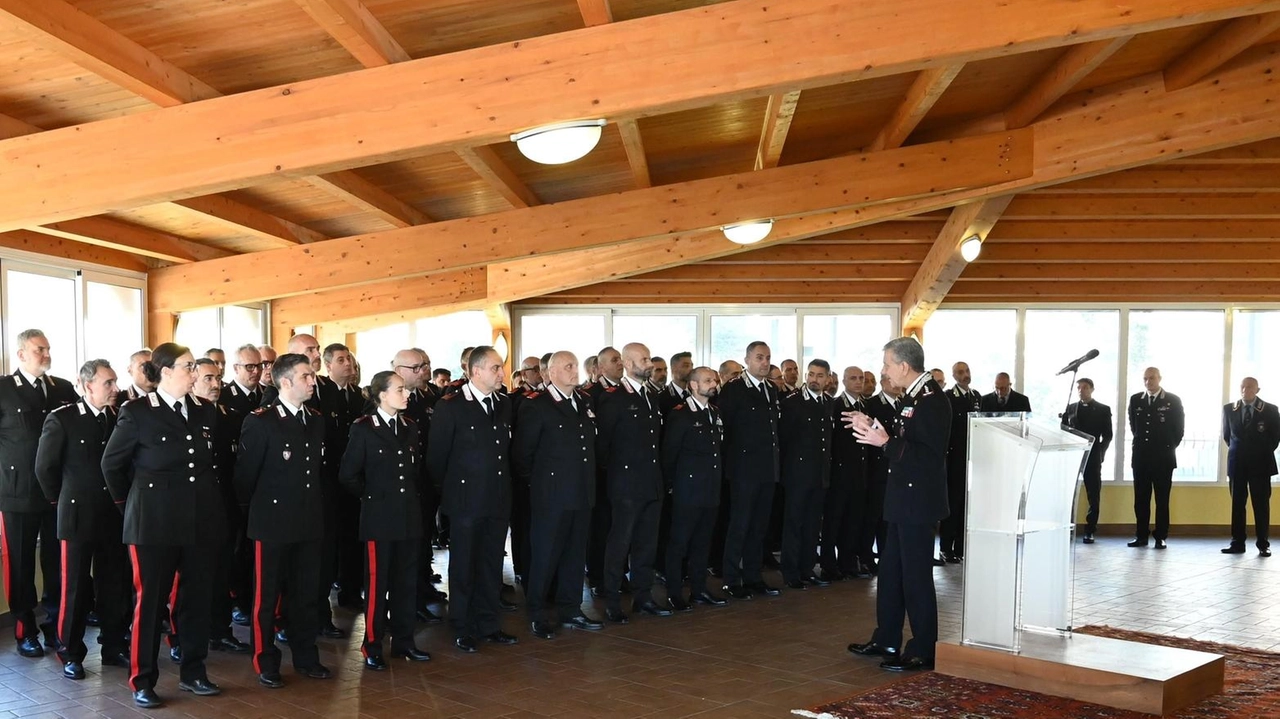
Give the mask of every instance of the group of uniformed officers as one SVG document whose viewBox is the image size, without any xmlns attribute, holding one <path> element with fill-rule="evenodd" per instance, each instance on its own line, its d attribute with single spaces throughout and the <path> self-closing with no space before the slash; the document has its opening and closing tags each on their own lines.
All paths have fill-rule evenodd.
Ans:
<svg viewBox="0 0 1280 719">
<path fill-rule="evenodd" d="M 751 342 L 741 363 L 695 368 L 687 351 L 667 363 L 638 343 L 600 350 L 582 386 L 577 358 L 566 350 L 524 360 L 519 373 L 524 392 L 507 391 L 501 356 L 490 346 L 467 348 L 458 381 L 435 384 L 427 353 L 406 348 L 363 389 L 349 348 L 296 334 L 284 354 L 252 345 L 195 358 L 188 348 L 169 342 L 131 356 L 127 390 L 105 359 L 84 363 L 77 384 L 50 375 L 50 344 L 38 329 L 18 334 L 18 370 L 0 386 L 0 493 L 7 593 L 20 655 L 35 658 L 54 647 L 69 679 L 84 678 L 85 626 L 98 624 L 103 665 L 128 667 L 135 704 L 146 709 L 163 705 L 155 691 L 162 634 L 180 668 L 179 689 L 203 696 L 221 692 L 204 667 L 209 650 L 249 654 L 262 686 L 282 687 L 280 644 L 287 644 L 296 673 L 316 680 L 331 677 L 316 651 L 317 636 L 340 638 L 331 602 L 366 614 L 362 653 L 366 669 L 385 670 L 384 639 L 390 634 L 390 658 L 429 661 L 413 639 L 416 622 L 441 623 L 436 609 L 446 598 L 455 647 L 470 654 L 482 643 L 515 644 L 498 619 L 516 606 L 504 598 L 503 569 L 507 535 L 534 637 L 551 639 L 560 627 L 599 631 L 605 624 L 583 613 L 584 570 L 611 623 L 629 622 L 621 597 L 631 594 L 630 612 L 660 616 L 728 603 L 708 585 L 713 574 L 725 595 L 740 600 L 780 594 L 761 573 L 777 547 L 785 587 L 797 590 L 876 573 L 906 587 L 906 605 L 916 637 L 913 657 L 895 655 L 902 618 L 855 653 L 887 654 L 886 669 L 930 668 L 937 617 L 920 626 L 921 564 L 930 565 L 936 528 L 945 561 L 963 559 L 964 463 L 969 412 L 1030 410 L 1004 374 L 986 399 L 971 387 L 967 364 L 952 367 L 955 386 L 946 391 L 916 364 L 910 346 L 887 358 L 880 393 L 873 373 L 848 366 L 837 383 L 827 361 L 811 360 L 802 383 L 795 362 L 773 367 L 767 343 Z M 1156 546 L 1167 535 L 1168 462 L 1151 468 L 1146 443 L 1177 446 L 1160 428 L 1181 427 L 1181 403 L 1161 390 L 1155 369 L 1146 400 L 1129 403 L 1135 438 L 1135 477 L 1157 494 Z M 1084 379 L 1063 424 L 1096 433 L 1101 444 L 1087 468 L 1090 543 L 1096 522 L 1098 469 L 1110 437 L 1110 410 L 1091 400 L 1092 383 Z M 1224 413 L 1224 433 L 1280 438 L 1274 407 L 1257 400 L 1254 394 Z M 447 542 L 449 595 L 439 592 L 431 554 Z M 911 417 L 945 397 L 950 424 Z M 922 490 L 894 489 L 893 468 L 912 473 Z M 33 577 L 38 546 L 45 594 L 37 599 Z M 232 624 L 250 626 L 249 644 L 234 637 Z M 1243 480 L 1258 507 L 1262 484 Z M 44 604 L 47 620 L 36 625 L 36 604 Z M 925 455 L 910 454 L 924 432 Z M 664 600 L 655 599 L 653 584 L 665 584 Z"/>
</svg>

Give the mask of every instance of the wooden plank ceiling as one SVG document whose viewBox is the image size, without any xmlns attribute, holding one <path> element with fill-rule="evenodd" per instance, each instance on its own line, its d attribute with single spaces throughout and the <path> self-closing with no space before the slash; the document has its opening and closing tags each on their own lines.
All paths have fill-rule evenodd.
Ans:
<svg viewBox="0 0 1280 719">
<path fill-rule="evenodd" d="M 1280 1 L 1180 0 L 1136 6 L 1101 0 L 1031 0 L 999 8 L 974 0 L 900 0 L 890 12 L 865 3 L 658 0 L 0 0 L 0 230 L 0 245 L 149 271 L 154 317 L 224 302 L 274 299 L 277 324 L 324 324 L 347 329 L 499 303 L 901 302 L 908 325 L 920 325 L 939 303 L 1066 301 L 1279 301 L 1280 272 Z M 599 146 L 582 160 L 562 166 L 538 166 L 502 139 L 523 120 L 598 106 L 609 121 Z M 766 215 L 778 220 L 770 239 L 751 249 L 732 245 L 719 236 L 719 224 Z M 981 257 L 966 266 L 957 244 L 974 233 L 986 238 Z"/>
</svg>

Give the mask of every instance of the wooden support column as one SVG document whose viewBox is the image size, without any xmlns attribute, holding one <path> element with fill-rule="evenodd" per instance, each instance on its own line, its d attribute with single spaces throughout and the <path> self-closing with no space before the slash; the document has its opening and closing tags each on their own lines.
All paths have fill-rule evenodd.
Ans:
<svg viewBox="0 0 1280 719">
<path fill-rule="evenodd" d="M 177 319 L 177 315 L 172 313 L 160 311 L 149 311 L 147 325 L 147 346 L 153 348 L 161 344 L 174 341 Z"/>
<path fill-rule="evenodd" d="M 507 347 L 506 355 L 504 362 L 504 384 L 510 385 L 509 379 L 515 363 L 516 348 L 512 337 L 510 305 L 504 303 L 491 305 L 485 307 L 485 313 L 490 323 L 492 331 L 491 338 L 491 345 L 497 346 L 499 337 L 504 337 Z"/>
</svg>

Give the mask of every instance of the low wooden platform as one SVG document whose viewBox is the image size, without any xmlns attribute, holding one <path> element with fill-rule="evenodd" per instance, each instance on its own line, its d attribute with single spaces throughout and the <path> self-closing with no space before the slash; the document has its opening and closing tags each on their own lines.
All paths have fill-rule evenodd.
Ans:
<svg viewBox="0 0 1280 719">
<path fill-rule="evenodd" d="M 1225 662 L 1221 655 L 1079 634 L 1063 637 L 1024 633 L 1021 654 L 961 645 L 957 642 L 938 642 L 935 669 L 944 674 L 1119 708 L 1158 715 L 1169 714 L 1223 690 Z"/>
</svg>

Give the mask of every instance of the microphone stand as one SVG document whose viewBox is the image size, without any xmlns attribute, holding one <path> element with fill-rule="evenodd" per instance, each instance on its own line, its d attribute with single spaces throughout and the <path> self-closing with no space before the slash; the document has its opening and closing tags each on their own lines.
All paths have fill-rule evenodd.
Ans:
<svg viewBox="0 0 1280 719">
<path fill-rule="evenodd" d="M 1060 416 L 1060 425 L 1065 423 L 1071 401 L 1072 391 L 1076 386 L 1076 379 L 1079 369 L 1078 365 L 1072 372 L 1072 380 L 1068 388 L 1068 394 L 1064 411 Z"/>
</svg>

